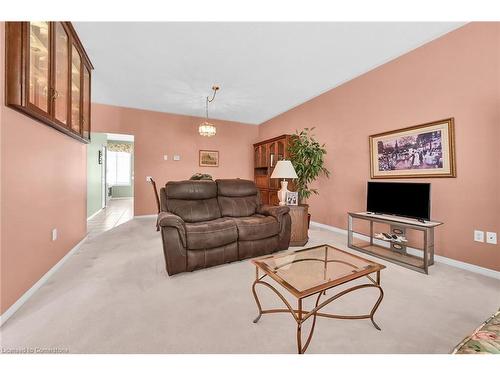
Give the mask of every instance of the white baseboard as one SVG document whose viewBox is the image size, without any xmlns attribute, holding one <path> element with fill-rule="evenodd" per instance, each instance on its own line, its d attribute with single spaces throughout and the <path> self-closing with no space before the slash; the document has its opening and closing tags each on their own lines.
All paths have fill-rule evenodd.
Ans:
<svg viewBox="0 0 500 375">
<path fill-rule="evenodd" d="M 87 235 L 76 245 L 62 258 L 46 273 L 27 291 L 11 306 L 0 316 L 0 328 L 31 296 L 39 289 L 39 288 L 43 286 L 54 273 L 76 252 L 87 238 Z"/>
<path fill-rule="evenodd" d="M 146 215 L 135 215 L 134 218 L 150 218 L 154 217 L 154 218 L 158 217 L 158 214 L 150 214 Z"/>
<path fill-rule="evenodd" d="M 500 279 L 500 272 L 472 264 L 463 262 L 435 254 L 434 258 L 435 262 L 440 263 L 446 264 L 451 266 L 469 271 L 480 274 L 497 279 Z M 316 227 L 347 236 L 347 230 L 340 228 L 316 222 L 311 221 L 311 226 Z M 424 251 L 409 247 L 407 249 L 410 254 L 419 256 L 423 256 L 423 252 Z M 386 247 L 389 245 L 384 241 L 374 239 L 374 242 L 379 245 Z M 370 240 L 368 236 L 359 235 L 355 235 L 355 237 L 366 240 Z"/>
<path fill-rule="evenodd" d="M 324 224 L 317 222 L 311 221 L 309 225 L 314 226 L 327 230 L 341 234 L 347 235 L 347 230 L 332 226 Z"/>
<path fill-rule="evenodd" d="M 93 218 L 100 213 L 103 209 L 104 208 L 101 208 L 93 214 L 91 216 L 87 217 L 87 221 L 91 220 Z"/>
</svg>

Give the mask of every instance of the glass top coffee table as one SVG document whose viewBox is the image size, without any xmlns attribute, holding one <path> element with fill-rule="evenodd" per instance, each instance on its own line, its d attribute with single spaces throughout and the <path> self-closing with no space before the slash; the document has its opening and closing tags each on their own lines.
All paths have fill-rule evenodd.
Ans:
<svg viewBox="0 0 500 375">
<path fill-rule="evenodd" d="M 303 354 L 309 345 L 313 334 L 317 317 L 344 319 L 370 319 L 376 329 L 380 330 L 373 317 L 383 298 L 384 293 L 380 285 L 380 272 L 385 266 L 326 244 L 292 252 L 266 256 L 251 260 L 256 267 L 256 278 L 252 286 L 253 293 L 259 313 L 253 323 L 257 323 L 263 314 L 276 313 L 290 313 L 297 323 L 297 346 L 299 354 Z M 319 311 L 333 301 L 348 293 L 365 288 L 376 288 L 380 295 L 369 314 L 361 315 L 335 315 Z M 263 310 L 256 291 L 256 285 L 262 285 L 271 289 L 282 301 L 287 308 Z M 293 308 L 284 296 L 272 284 L 262 280 L 266 277 L 270 278 L 297 298 L 297 308 Z M 326 297 L 326 291 L 360 278 L 367 278 L 369 282 L 355 285 L 341 291 L 330 297 Z M 303 346 L 302 344 L 302 324 L 312 316 L 312 322 L 309 334 Z M 307 310 L 303 310 L 303 299 L 313 296 L 316 298 L 314 308 Z M 264 275 L 259 275 L 259 271 L 263 271 Z M 323 295 L 324 300 L 320 301 Z"/>
</svg>

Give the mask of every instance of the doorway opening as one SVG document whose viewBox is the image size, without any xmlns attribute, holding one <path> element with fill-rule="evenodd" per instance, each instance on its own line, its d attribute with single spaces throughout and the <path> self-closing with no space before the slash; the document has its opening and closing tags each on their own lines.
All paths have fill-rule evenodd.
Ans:
<svg viewBox="0 0 500 375">
<path fill-rule="evenodd" d="M 91 133 L 91 141 L 87 150 L 87 219 L 88 235 L 92 237 L 126 222 L 133 218 L 134 192 L 134 136 L 125 134 L 103 133 Z"/>
</svg>

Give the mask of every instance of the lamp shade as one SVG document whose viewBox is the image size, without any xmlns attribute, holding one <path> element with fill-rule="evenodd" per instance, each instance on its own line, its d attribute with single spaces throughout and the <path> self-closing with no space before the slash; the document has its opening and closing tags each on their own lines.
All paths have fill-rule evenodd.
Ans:
<svg viewBox="0 0 500 375">
<path fill-rule="evenodd" d="M 279 161 L 278 161 L 272 173 L 271 178 L 298 178 L 298 177 L 294 168 L 290 160 L 281 160 Z"/>
</svg>

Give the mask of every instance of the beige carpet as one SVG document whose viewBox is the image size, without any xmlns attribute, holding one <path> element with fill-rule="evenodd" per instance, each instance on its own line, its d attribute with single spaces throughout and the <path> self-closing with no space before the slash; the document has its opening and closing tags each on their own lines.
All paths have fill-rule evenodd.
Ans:
<svg viewBox="0 0 500 375">
<path fill-rule="evenodd" d="M 252 323 L 257 311 L 251 292 L 254 269 L 248 260 L 169 278 L 165 271 L 160 236 L 155 230 L 153 217 L 130 221 L 88 241 L 0 330 L 2 349 L 46 348 L 79 353 L 296 353 L 295 326 L 291 316 L 282 314 L 264 315 L 257 324 Z M 382 284 L 386 295 L 374 318 L 383 330 L 378 332 L 368 320 L 341 320 L 319 319 L 308 353 L 447 353 L 487 317 L 497 310 L 500 303 L 500 281 L 440 264 L 433 266 L 428 276 L 385 262 L 388 267 L 382 273 Z M 337 313 L 365 313 L 376 299 L 376 292 L 370 288 L 348 296 L 331 305 L 328 310 Z M 322 230 L 310 230 L 311 244 L 329 243 L 345 248 L 345 237 Z M 277 305 L 277 298 L 265 289 L 260 289 L 264 306 Z"/>
</svg>

